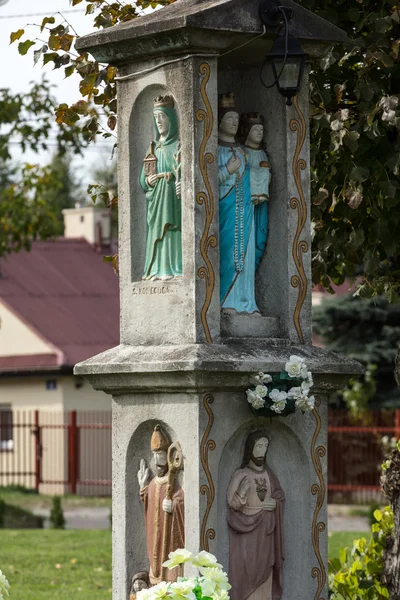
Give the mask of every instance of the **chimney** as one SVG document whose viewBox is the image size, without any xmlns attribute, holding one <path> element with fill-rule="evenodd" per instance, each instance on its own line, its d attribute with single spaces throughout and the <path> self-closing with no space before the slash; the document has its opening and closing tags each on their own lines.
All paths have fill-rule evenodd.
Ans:
<svg viewBox="0 0 400 600">
<path fill-rule="evenodd" d="M 102 246 L 110 244 L 111 238 L 111 211 L 105 208 L 90 206 L 81 207 L 78 203 L 75 208 L 67 209 L 63 209 L 64 223 L 64 237 L 67 239 L 85 238 L 92 246 L 97 247 L 101 241 Z"/>
</svg>

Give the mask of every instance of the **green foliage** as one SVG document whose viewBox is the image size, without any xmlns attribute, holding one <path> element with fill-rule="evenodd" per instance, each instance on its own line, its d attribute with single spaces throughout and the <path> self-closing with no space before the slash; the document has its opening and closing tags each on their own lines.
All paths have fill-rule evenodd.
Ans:
<svg viewBox="0 0 400 600">
<path fill-rule="evenodd" d="M 62 210 L 68 208 L 73 208 L 77 202 L 85 203 L 86 199 L 81 189 L 71 166 L 71 157 L 68 153 L 63 155 L 55 154 L 49 167 L 51 179 L 44 194 L 44 199 L 48 207 L 54 214 L 58 221 L 57 234 L 62 236 L 64 228 L 64 222 Z"/>
<path fill-rule="evenodd" d="M 65 520 L 62 508 L 61 502 L 61 498 L 58 496 L 54 496 L 52 501 L 53 505 L 50 514 L 50 524 L 52 529 L 65 529 Z"/>
<path fill-rule="evenodd" d="M 46 201 L 46 194 L 50 185 L 56 185 L 49 168 L 26 164 L 22 167 L 18 177 L 9 185 L 2 189 L 0 199 L 0 256 L 5 256 L 11 252 L 23 249 L 29 250 L 33 239 L 51 237 L 57 234 L 59 230 L 57 219 L 51 207 Z"/>
<path fill-rule="evenodd" d="M 346 355 L 359 361 L 367 367 L 366 375 L 360 380 L 353 380 L 350 386 L 345 393 L 345 398 L 349 407 L 354 410 L 361 409 L 368 403 L 368 407 L 393 407 L 400 406 L 400 392 L 396 384 L 393 371 L 397 345 L 400 339 L 400 304 L 391 305 L 386 298 L 364 299 L 357 297 L 345 296 L 324 302 L 313 310 L 314 331 L 321 336 L 328 349 Z M 375 371 L 371 365 L 376 365 Z"/>
<path fill-rule="evenodd" d="M 388 537 L 393 533 L 393 514 L 390 506 L 382 510 L 375 510 L 374 515 L 376 521 L 372 526 L 372 536 L 368 541 L 365 537 L 354 541 L 351 552 L 346 548 L 340 548 L 339 557 L 329 560 L 329 574 L 330 600 L 382 600 L 389 597 L 388 589 L 382 584 L 383 566 L 384 568 L 383 553 Z"/>
<path fill-rule="evenodd" d="M 385 293 L 391 303 L 397 301 L 400 288 L 400 139 L 400 107 L 398 91 L 400 87 L 400 11 L 396 0 L 338 0 L 334 3 L 323 0 L 299 0 L 300 4 L 346 31 L 349 37 L 349 44 L 335 47 L 319 64 L 314 64 L 311 76 L 311 158 L 313 217 L 315 235 L 313 245 L 313 279 L 331 290 L 330 281 L 340 285 L 346 277 L 362 276 L 359 293 L 363 298 Z M 81 98 L 71 105 L 61 104 L 56 111 L 56 122 L 67 130 L 79 131 L 89 139 L 113 136 L 117 123 L 116 68 L 111 65 L 100 64 L 84 52 L 76 53 L 74 46 L 77 35 L 63 14 L 45 17 L 39 26 L 45 43 L 39 48 L 34 39 L 29 39 L 21 29 L 11 34 L 11 42 L 19 43 L 19 52 L 24 54 L 31 44 L 35 62 L 43 59 L 44 64 L 52 63 L 55 69 L 63 69 L 67 78 L 76 72 L 81 78 L 79 89 Z M 99 0 L 72 0 L 72 6 L 84 5 L 96 28 L 106 28 L 139 17 L 143 8 L 169 4 L 171 0 L 138 0 L 134 2 Z"/>
<path fill-rule="evenodd" d="M 4 494 L 5 493 L 17 493 L 27 495 L 33 495 L 37 496 L 38 494 L 37 490 L 34 488 L 29 488 L 23 485 L 19 484 L 9 484 L 5 486 L 0 486 L 0 492 Z"/>
<path fill-rule="evenodd" d="M 315 283 L 321 282 L 329 289 L 331 280 L 338 285 L 347 277 L 361 273 L 364 277 L 359 294 L 370 297 L 384 292 L 391 301 L 395 301 L 400 287 L 400 215 L 398 207 L 400 201 L 399 150 L 400 107 L 399 103 L 400 67 L 399 62 L 400 14 L 397 0 L 338 0 L 334 3 L 328 3 L 324 0 L 299 0 L 300 4 L 346 31 L 352 43 L 344 47 L 338 46 L 313 69 L 311 79 L 312 193 L 315 234 L 313 252 L 313 274 Z"/>
<path fill-rule="evenodd" d="M 377 369 L 376 365 L 367 364 L 363 377 L 351 378 L 347 386 L 341 393 L 347 407 L 355 418 L 361 417 L 365 412 L 373 401 L 376 393 L 376 383 L 375 378 Z"/>
</svg>

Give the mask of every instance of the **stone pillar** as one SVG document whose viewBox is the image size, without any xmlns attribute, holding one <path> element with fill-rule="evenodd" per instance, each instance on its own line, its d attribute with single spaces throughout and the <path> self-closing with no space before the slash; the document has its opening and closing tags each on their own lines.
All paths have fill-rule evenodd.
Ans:
<svg viewBox="0 0 400 600">
<path fill-rule="evenodd" d="M 301 92 L 289 108 L 275 88 L 265 89 L 259 82 L 260 67 L 275 35 L 272 30 L 263 35 L 256 1 L 231 0 L 225 3 L 178 2 L 153 14 L 80 39 L 78 46 L 91 52 L 97 59 L 118 65 L 119 145 L 119 231 L 121 310 L 121 345 L 75 366 L 75 373 L 88 379 L 94 387 L 113 396 L 113 600 L 127 600 L 132 574 L 149 569 L 143 506 L 137 476 L 142 458 L 154 470 L 150 442 L 155 425 L 160 425 L 172 442 L 179 441 L 183 454 L 183 469 L 175 475 L 184 492 L 185 546 L 193 552 L 203 549 L 214 553 L 227 570 L 229 560 L 229 534 L 227 518 L 227 489 L 233 473 L 241 466 L 246 436 L 255 429 L 263 429 L 270 442 L 267 458 L 286 496 L 284 523 L 285 558 L 283 600 L 319 600 L 327 596 L 326 469 L 327 399 L 330 392 L 344 386 L 349 376 L 361 371 L 358 364 L 311 345 L 310 209 L 308 115 L 308 79 L 306 74 Z M 256 296 L 261 314 L 221 314 L 219 292 L 219 196 L 217 176 L 218 94 L 235 92 L 238 112 L 262 112 L 266 121 L 266 143 L 273 174 L 268 245 L 256 277 Z M 167 281 L 142 280 L 146 238 L 146 198 L 137 180 L 153 134 L 153 97 L 162 95 L 172 96 L 178 113 L 181 146 L 183 275 Z M 252 414 L 246 399 L 250 374 L 259 372 L 280 374 L 291 354 L 303 357 L 313 374 L 317 399 L 314 412 L 270 419 Z M 292 32 L 312 56 L 321 56 L 329 44 L 345 39 L 341 31 L 289 1 L 295 10 Z M 158 523 L 165 517 L 159 514 L 154 517 Z"/>
</svg>

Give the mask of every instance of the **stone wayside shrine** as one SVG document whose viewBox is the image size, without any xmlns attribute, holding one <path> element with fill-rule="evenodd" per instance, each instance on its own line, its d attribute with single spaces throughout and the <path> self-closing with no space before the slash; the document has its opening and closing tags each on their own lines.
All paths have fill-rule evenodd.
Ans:
<svg viewBox="0 0 400 600">
<path fill-rule="evenodd" d="M 162 566 L 170 551 L 184 546 L 194 553 L 201 549 L 214 553 L 230 575 L 232 600 L 319 600 L 327 597 L 327 482 L 326 478 L 327 396 L 360 370 L 359 364 L 311 345 L 311 264 L 308 109 L 308 58 L 322 57 L 333 44 L 345 41 L 345 33 L 289 0 L 199 0 L 180 0 L 151 14 L 80 39 L 77 47 L 118 68 L 119 142 L 119 222 L 121 318 L 121 345 L 77 365 L 74 372 L 89 379 L 94 388 L 112 394 L 113 418 L 113 600 L 134 599 L 137 591 L 163 580 L 175 581 L 180 569 L 169 571 Z"/>
</svg>

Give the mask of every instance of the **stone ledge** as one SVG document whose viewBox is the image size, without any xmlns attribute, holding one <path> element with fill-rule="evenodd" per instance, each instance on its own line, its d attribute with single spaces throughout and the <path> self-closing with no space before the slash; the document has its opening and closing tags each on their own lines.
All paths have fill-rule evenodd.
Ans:
<svg viewBox="0 0 400 600">
<path fill-rule="evenodd" d="M 303 356 L 314 376 L 316 391 L 333 391 L 344 386 L 350 377 L 363 372 L 363 367 L 355 361 L 313 346 L 303 346 L 283 345 L 272 340 L 253 339 L 229 344 L 136 347 L 128 345 L 121 345 L 76 365 L 74 371 L 75 375 L 87 377 L 94 388 L 116 395 L 131 392 L 167 392 L 221 389 L 230 390 L 246 389 L 248 385 L 248 374 L 257 371 L 280 372 L 291 354 Z"/>
</svg>

